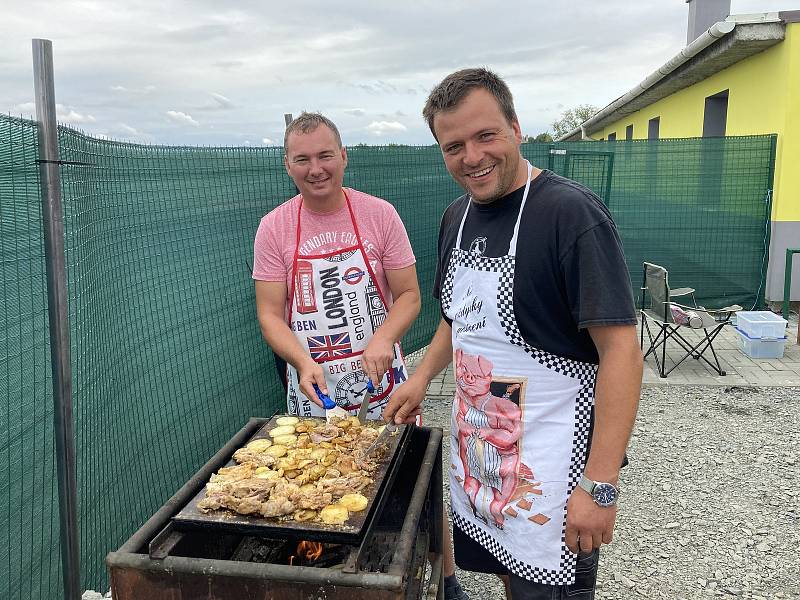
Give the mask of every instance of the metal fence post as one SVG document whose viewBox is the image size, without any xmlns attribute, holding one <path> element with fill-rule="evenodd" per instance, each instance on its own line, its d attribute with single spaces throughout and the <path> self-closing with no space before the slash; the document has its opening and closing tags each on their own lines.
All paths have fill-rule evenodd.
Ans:
<svg viewBox="0 0 800 600">
<path fill-rule="evenodd" d="M 42 209 L 48 300 L 48 307 L 54 411 L 54 425 L 57 475 L 59 500 L 61 558 L 63 574 L 64 596 L 65 600 L 77 600 L 81 597 L 77 508 L 76 460 L 72 413 L 72 391 L 64 230 L 60 185 L 58 143 L 51 40 L 33 39 L 32 43 L 36 112 L 38 124 L 39 171 L 41 184 Z"/>
<path fill-rule="evenodd" d="M 783 318 L 788 320 L 789 314 L 791 288 L 792 272 L 792 264 L 794 254 L 800 254 L 800 248 L 786 248 L 784 279 L 784 291 L 782 309 L 782 314 Z"/>
</svg>

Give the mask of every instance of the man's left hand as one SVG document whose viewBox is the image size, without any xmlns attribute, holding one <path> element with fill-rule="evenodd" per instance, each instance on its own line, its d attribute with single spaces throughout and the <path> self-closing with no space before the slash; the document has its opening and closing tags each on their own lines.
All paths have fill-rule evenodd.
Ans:
<svg viewBox="0 0 800 600">
<path fill-rule="evenodd" d="M 372 381 L 375 386 L 378 387 L 385 374 L 391 367 L 394 357 L 394 345 L 392 341 L 383 339 L 377 332 L 372 338 L 363 353 L 361 358 L 363 371 Z"/>
<path fill-rule="evenodd" d="M 608 544 L 612 541 L 617 509 L 616 506 L 602 507 L 596 504 L 590 495 L 580 488 L 576 486 L 567 503 L 566 545 L 575 555 L 579 552 L 588 553 L 604 544 Z"/>
</svg>

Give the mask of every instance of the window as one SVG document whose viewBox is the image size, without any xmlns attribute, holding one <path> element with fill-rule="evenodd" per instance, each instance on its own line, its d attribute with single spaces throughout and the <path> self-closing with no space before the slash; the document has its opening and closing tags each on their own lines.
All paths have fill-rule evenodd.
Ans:
<svg viewBox="0 0 800 600">
<path fill-rule="evenodd" d="M 648 121 L 648 139 L 653 140 L 659 139 L 659 135 L 660 117 L 654 117 Z"/>
<path fill-rule="evenodd" d="M 631 124 L 626 127 L 626 131 L 625 138 L 627 140 L 632 140 L 633 138 L 633 124 Z"/>
<path fill-rule="evenodd" d="M 726 126 L 728 102 L 729 91 L 725 90 L 705 99 L 705 103 L 703 127 L 703 137 L 717 137 L 726 135 Z"/>
<path fill-rule="evenodd" d="M 615 132 L 608 134 L 608 141 L 616 141 L 616 132 Z"/>
</svg>

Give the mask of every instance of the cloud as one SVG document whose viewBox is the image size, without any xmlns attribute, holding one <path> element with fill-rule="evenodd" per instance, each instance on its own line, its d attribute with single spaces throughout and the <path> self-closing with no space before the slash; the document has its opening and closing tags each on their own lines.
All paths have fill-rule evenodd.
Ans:
<svg viewBox="0 0 800 600">
<path fill-rule="evenodd" d="M 344 113 L 354 116 L 363 116 L 367 113 L 366 112 L 363 108 L 352 108 L 348 109 L 344 109 Z"/>
<path fill-rule="evenodd" d="M 61 123 L 68 124 L 81 124 L 94 123 L 98 120 L 91 114 L 83 114 L 76 111 L 74 107 L 61 104 L 56 104 L 56 120 Z M 34 116 L 36 112 L 35 102 L 25 102 L 13 105 L 13 112 Z"/>
<path fill-rule="evenodd" d="M 156 86 L 152 85 L 147 85 L 141 88 L 131 88 L 126 86 L 120 85 L 114 85 L 109 88 L 114 92 L 135 95 L 146 95 L 151 93 L 156 90 Z"/>
<path fill-rule="evenodd" d="M 262 138 L 262 144 L 265 145 L 275 145 L 275 143 L 272 139 L 268 138 L 264 137 L 266 138 Z"/>
<path fill-rule="evenodd" d="M 131 135 L 139 135 L 140 133 L 138 130 L 124 123 L 120 123 L 118 126 L 118 130 L 126 134 Z"/>
<path fill-rule="evenodd" d="M 68 124 L 80 124 L 93 123 L 97 120 L 92 114 L 83 114 L 79 113 L 72 108 L 60 104 L 56 104 L 57 121 Z"/>
<path fill-rule="evenodd" d="M 16 113 L 28 115 L 35 115 L 35 102 L 23 102 L 25 103 L 20 103 L 13 106 L 11 112 Z"/>
<path fill-rule="evenodd" d="M 198 128 L 199 123 L 189 115 L 183 112 L 170 110 L 166 112 L 167 117 L 174 122 L 180 124 L 188 124 Z"/>
<path fill-rule="evenodd" d="M 367 131 L 377 136 L 383 135 L 389 133 L 394 133 L 407 131 L 407 127 L 404 125 L 396 121 L 374 121 L 366 127 Z"/>
<path fill-rule="evenodd" d="M 238 25 L 231 23 L 210 23 L 206 24 L 196 25 L 176 29 L 166 30 L 163 37 L 185 43 L 206 43 L 211 39 L 228 38 L 234 36 L 238 29 Z"/>
<path fill-rule="evenodd" d="M 235 108 L 235 104 L 228 98 L 224 95 L 213 92 L 210 94 L 217 104 L 219 109 L 230 109 Z"/>
</svg>

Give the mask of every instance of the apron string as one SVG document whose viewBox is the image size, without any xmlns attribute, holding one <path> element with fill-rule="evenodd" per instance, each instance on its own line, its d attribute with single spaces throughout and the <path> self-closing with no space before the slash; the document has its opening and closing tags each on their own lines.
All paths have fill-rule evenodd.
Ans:
<svg viewBox="0 0 800 600">
<path fill-rule="evenodd" d="M 510 241 L 508 255 L 515 256 L 517 242 L 522 213 L 525 206 L 531 183 L 532 164 L 526 160 L 527 168 L 527 179 L 520 208 L 517 217 L 512 237 Z M 470 197 L 465 211 L 460 224 L 455 245 L 455 248 L 460 248 L 461 244 L 463 230 L 472 200 Z"/>
</svg>

